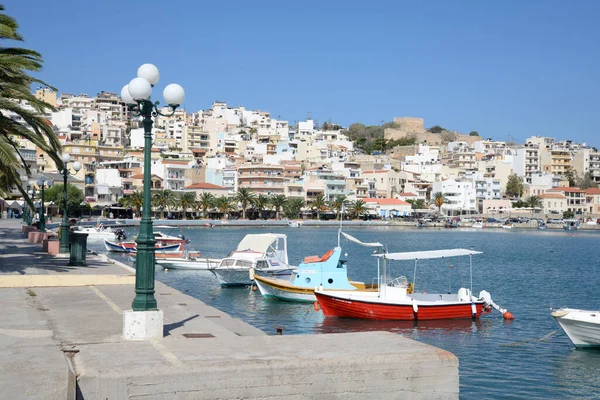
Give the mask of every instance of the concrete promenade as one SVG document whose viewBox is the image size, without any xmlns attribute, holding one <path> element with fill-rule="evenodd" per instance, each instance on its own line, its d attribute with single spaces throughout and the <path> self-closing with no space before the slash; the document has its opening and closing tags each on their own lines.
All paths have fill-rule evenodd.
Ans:
<svg viewBox="0 0 600 400">
<path fill-rule="evenodd" d="M 272 336 L 159 282 L 156 286 L 156 297 L 165 319 L 163 340 L 135 342 L 125 341 L 121 338 L 123 310 L 129 309 L 134 293 L 131 269 L 100 256 L 89 257 L 88 267 L 68 267 L 66 259 L 55 258 L 41 252 L 42 245 L 27 243 L 21 233 L 19 220 L 0 220 L 0 394 L 0 398 L 15 399 L 327 399 L 429 398 L 458 399 L 458 359 L 451 353 L 389 333 L 379 332 L 321 335 L 294 335 Z"/>
</svg>

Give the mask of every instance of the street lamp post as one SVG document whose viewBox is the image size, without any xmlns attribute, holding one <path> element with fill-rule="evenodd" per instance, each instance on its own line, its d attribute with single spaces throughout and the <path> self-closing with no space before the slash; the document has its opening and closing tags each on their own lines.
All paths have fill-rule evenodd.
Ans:
<svg viewBox="0 0 600 400">
<path fill-rule="evenodd" d="M 170 113 L 164 114 L 158 109 L 159 102 L 153 103 L 150 99 L 152 89 L 159 79 L 159 71 L 153 64 L 144 64 L 138 70 L 137 77 L 131 80 L 128 85 L 124 86 L 121 91 L 121 98 L 128 106 L 130 110 L 141 117 L 144 130 L 144 162 L 143 185 L 143 210 L 137 243 L 135 297 L 132 303 L 133 312 L 140 311 L 157 311 L 157 303 L 154 295 L 155 265 L 155 245 L 156 241 L 153 234 L 151 211 L 151 157 L 153 117 L 158 115 L 167 116 L 173 115 L 175 111 L 184 101 L 185 93 L 182 87 L 176 84 L 167 85 L 163 92 L 163 96 L 170 109 Z M 134 339 L 134 337 L 127 337 L 128 333 L 124 332 L 125 338 Z M 161 338 L 162 336 L 162 322 L 161 324 Z"/>
<path fill-rule="evenodd" d="M 63 215 L 61 224 L 60 229 L 60 246 L 59 253 L 64 254 L 69 252 L 69 237 L 68 233 L 69 231 L 68 214 L 67 216 L 68 209 L 67 200 L 68 202 L 67 187 L 67 177 L 71 174 L 68 167 L 68 164 L 71 160 L 71 155 L 66 153 L 62 155 L 63 167 L 61 173 L 63 176 Z M 73 175 L 77 173 L 82 167 L 82 163 L 76 160 L 73 164 L 73 169 L 75 172 Z"/>
<path fill-rule="evenodd" d="M 41 189 L 41 204 L 39 222 L 40 220 L 39 227 L 39 232 L 46 232 L 45 224 L 44 203 L 44 191 L 45 187 L 51 187 L 54 183 L 52 179 L 49 179 L 45 176 L 43 174 L 37 182 L 38 185 Z"/>
</svg>

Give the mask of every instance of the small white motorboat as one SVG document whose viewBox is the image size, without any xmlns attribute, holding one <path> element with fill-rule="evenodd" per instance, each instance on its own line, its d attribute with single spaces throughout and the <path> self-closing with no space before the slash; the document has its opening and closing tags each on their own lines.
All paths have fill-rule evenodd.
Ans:
<svg viewBox="0 0 600 400">
<path fill-rule="evenodd" d="M 191 252 L 179 258 L 172 258 L 156 259 L 156 264 L 166 269 L 196 270 L 207 270 L 218 267 L 222 260 L 218 259 L 203 257 L 198 253 L 193 253 Z"/>
<path fill-rule="evenodd" d="M 288 265 L 287 244 L 287 236 L 284 234 L 248 234 L 242 240 L 231 254 L 223 259 L 218 266 L 209 269 L 217 278 L 221 286 L 242 286 L 252 284 L 254 275 L 284 278 L 288 278 L 298 268 Z"/>
<path fill-rule="evenodd" d="M 600 311 L 594 311 L 566 308 L 552 310 L 552 315 L 572 342 L 576 348 L 593 347 L 600 347 Z"/>
<path fill-rule="evenodd" d="M 301 227 L 303 225 L 301 221 L 289 221 L 288 224 L 289 227 L 298 228 L 296 227 Z"/>
<path fill-rule="evenodd" d="M 92 227 L 84 227 L 80 226 L 75 228 L 72 233 L 79 234 L 87 234 L 89 239 L 111 239 L 122 240 L 126 238 L 126 235 L 122 228 L 113 229 L 109 227 L 100 224 Z"/>
<path fill-rule="evenodd" d="M 483 223 L 481 222 L 475 222 L 472 226 L 472 228 L 481 229 L 484 227 Z"/>
</svg>

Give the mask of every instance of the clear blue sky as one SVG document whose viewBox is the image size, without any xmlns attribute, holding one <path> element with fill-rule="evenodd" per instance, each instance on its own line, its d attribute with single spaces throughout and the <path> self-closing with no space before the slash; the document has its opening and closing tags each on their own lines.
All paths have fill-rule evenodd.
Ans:
<svg viewBox="0 0 600 400">
<path fill-rule="evenodd" d="M 266 110 L 291 122 L 304 119 L 309 111 L 321 123 L 330 119 L 345 125 L 357 122 L 376 124 L 401 116 L 424 117 L 426 128 L 436 124 L 463 132 L 478 130 L 483 136 L 505 141 L 512 136 L 518 141 L 535 134 L 599 144 L 598 135 L 600 51 L 600 1 L 505 0 L 347 1 L 322 0 L 286 1 L 161 1 L 121 0 L 90 1 L 5 0 L 6 12 L 17 18 L 28 47 L 42 52 L 46 65 L 40 77 L 63 92 L 95 94 L 103 90 L 116 92 L 133 77 L 140 63 L 155 63 L 162 73 L 155 98 L 162 99 L 162 86 L 177 81 L 187 90 L 186 111 L 209 108 L 214 100 Z"/>
</svg>

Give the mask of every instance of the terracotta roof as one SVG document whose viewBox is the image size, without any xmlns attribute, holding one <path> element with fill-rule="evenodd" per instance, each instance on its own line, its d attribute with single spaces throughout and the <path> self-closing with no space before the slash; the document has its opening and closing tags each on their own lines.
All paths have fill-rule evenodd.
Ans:
<svg viewBox="0 0 600 400">
<path fill-rule="evenodd" d="M 205 182 L 201 182 L 203 183 L 198 183 L 190 185 L 185 187 L 187 189 L 213 189 L 228 190 L 228 188 L 213 184 Z"/>
<path fill-rule="evenodd" d="M 390 198 L 367 198 L 363 200 L 368 203 L 375 203 L 379 205 L 409 205 L 411 204 L 407 202 L 402 200 Z"/>
<path fill-rule="evenodd" d="M 591 195 L 600 195 L 600 188 L 589 188 L 584 190 L 585 193 Z"/>
<path fill-rule="evenodd" d="M 542 199 L 546 198 L 553 199 L 565 199 L 567 198 L 563 195 L 558 193 L 547 193 L 543 194 L 540 194 L 538 197 Z"/>
<path fill-rule="evenodd" d="M 135 174 L 130 177 L 132 179 L 143 179 L 144 175 L 142 174 Z M 161 180 L 164 180 L 161 178 L 157 175 L 152 173 L 151 178 L 157 178 Z"/>
<path fill-rule="evenodd" d="M 552 192 L 560 191 L 565 192 L 583 192 L 585 191 L 575 187 L 556 187 L 549 190 L 547 191 Z"/>
<path fill-rule="evenodd" d="M 366 174 L 375 173 L 386 173 L 390 171 L 391 170 L 368 170 L 366 171 L 362 171 L 362 173 L 368 173 Z"/>
<path fill-rule="evenodd" d="M 417 196 L 418 195 L 411 192 L 406 192 L 408 193 L 399 193 L 396 195 L 400 196 L 407 197 L 413 196 Z"/>
</svg>

